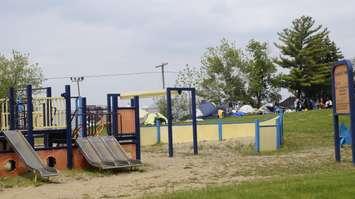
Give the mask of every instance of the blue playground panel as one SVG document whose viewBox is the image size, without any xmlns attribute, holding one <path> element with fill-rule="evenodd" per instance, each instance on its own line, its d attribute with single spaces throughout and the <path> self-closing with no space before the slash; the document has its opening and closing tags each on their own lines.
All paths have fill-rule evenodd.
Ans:
<svg viewBox="0 0 355 199">
<path fill-rule="evenodd" d="M 343 144 L 351 145 L 352 143 L 351 139 L 352 141 L 351 135 L 349 131 L 349 130 L 344 123 L 342 123 L 339 128 L 340 132 L 340 145 L 345 145 Z"/>
</svg>

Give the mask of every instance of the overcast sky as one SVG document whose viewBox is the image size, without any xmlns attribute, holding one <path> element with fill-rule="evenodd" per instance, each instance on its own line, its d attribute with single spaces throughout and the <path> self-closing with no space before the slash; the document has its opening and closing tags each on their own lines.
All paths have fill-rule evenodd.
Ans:
<svg viewBox="0 0 355 199">
<path fill-rule="evenodd" d="M 329 28 L 331 32 L 331 37 L 342 51 L 346 57 L 355 57 L 355 1 L 335 0 L 251 0 L 247 1 L 237 0 L 155 0 L 129 1 L 107 0 L 94 1 L 84 0 L 79 1 L 71 0 L 66 1 L 54 0 L 49 1 L 7 0 L 0 0 L 0 52 L 7 55 L 14 49 L 23 52 L 30 53 L 32 61 L 40 64 L 46 77 L 75 76 L 114 73 L 125 73 L 147 71 L 157 71 L 154 66 L 164 62 L 168 62 L 167 70 L 175 71 L 187 64 L 194 66 L 200 66 L 200 59 L 207 47 L 217 46 L 223 37 L 236 42 L 238 47 L 243 47 L 251 38 L 272 43 L 277 41 L 277 32 L 288 27 L 293 19 L 302 15 L 310 15 L 319 23 Z M 109 92 L 121 92 L 135 90 L 151 90 L 161 88 L 161 78 L 160 74 L 120 77 L 109 77 L 98 79 L 86 79 L 82 84 L 82 95 L 87 96 L 90 104 L 105 104 L 105 94 Z M 70 80 L 52 80 L 44 82 L 46 86 L 54 86 L 54 94 L 59 94 L 64 88 L 64 84 L 71 84 Z M 167 84 L 172 86 L 175 81 L 175 74 L 167 74 Z M 276 55 L 277 51 L 271 44 L 271 52 Z"/>
</svg>

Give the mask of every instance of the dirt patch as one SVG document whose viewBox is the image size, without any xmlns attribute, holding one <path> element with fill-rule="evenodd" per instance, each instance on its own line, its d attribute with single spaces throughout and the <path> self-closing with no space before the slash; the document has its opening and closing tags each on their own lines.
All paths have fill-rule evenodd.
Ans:
<svg viewBox="0 0 355 199">
<path fill-rule="evenodd" d="M 332 148 L 321 148 L 286 154 L 260 155 L 252 155 L 252 149 L 247 146 L 243 146 L 237 141 L 226 141 L 222 142 L 203 142 L 199 144 L 200 154 L 197 156 L 192 155 L 192 149 L 191 144 L 185 144 L 175 145 L 175 158 L 168 158 L 166 153 L 167 149 L 166 145 L 161 145 L 142 148 L 142 157 L 145 164 L 141 171 L 97 174 L 97 173 L 78 171 L 62 172 L 59 177 L 51 178 L 51 182 L 37 187 L 13 188 L 4 190 L 0 192 L 0 198 L 64 198 L 131 198 L 140 197 L 149 194 L 156 194 L 184 189 L 199 188 L 211 185 L 231 184 L 246 181 L 268 178 L 273 176 L 292 175 L 315 172 L 326 164 L 334 164 Z"/>
</svg>

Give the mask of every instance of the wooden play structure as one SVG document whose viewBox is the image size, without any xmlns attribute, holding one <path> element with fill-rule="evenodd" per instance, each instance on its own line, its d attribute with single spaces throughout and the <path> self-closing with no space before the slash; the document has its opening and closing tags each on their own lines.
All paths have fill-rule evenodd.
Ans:
<svg viewBox="0 0 355 199">
<path fill-rule="evenodd" d="M 57 170 L 77 168 L 78 169 L 91 166 L 103 169 L 130 168 L 141 165 L 140 157 L 139 98 L 136 96 L 131 99 L 132 107 L 117 107 L 119 94 L 107 94 L 107 108 L 99 110 L 87 110 L 86 97 L 75 97 L 71 96 L 69 85 L 65 86 L 65 92 L 53 98 L 51 88 L 33 89 L 30 84 L 23 90 L 16 90 L 11 87 L 7 98 L 0 100 L 0 176 L 13 175 L 19 175 L 31 170 L 45 177 L 57 175 Z M 71 110 L 74 104 L 76 109 Z"/>
</svg>

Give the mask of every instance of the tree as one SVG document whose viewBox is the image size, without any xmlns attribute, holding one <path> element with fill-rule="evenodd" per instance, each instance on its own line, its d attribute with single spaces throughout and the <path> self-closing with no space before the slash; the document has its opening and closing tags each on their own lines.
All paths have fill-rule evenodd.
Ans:
<svg viewBox="0 0 355 199">
<path fill-rule="evenodd" d="M 41 86 L 43 78 L 43 75 L 41 69 L 37 63 L 31 64 L 29 60 L 29 55 L 23 54 L 17 51 L 13 51 L 10 58 L 8 58 L 4 55 L 0 55 L 0 98 L 7 96 L 9 87 L 13 87 L 16 89 L 23 88 L 26 84 L 31 84 L 35 87 Z"/>
<path fill-rule="evenodd" d="M 190 115 L 190 107 L 188 98 L 185 92 L 180 95 L 172 96 L 172 116 L 174 121 L 182 120 L 188 118 Z M 160 97 L 154 99 L 156 105 L 159 112 L 165 116 L 167 116 L 167 102 L 165 97 Z"/>
<path fill-rule="evenodd" d="M 202 71 L 204 75 L 203 79 L 201 83 L 201 88 L 200 95 L 205 98 L 217 104 L 223 103 L 227 104 L 231 104 L 240 101 L 247 101 L 248 99 L 245 86 L 245 75 L 242 71 L 242 69 L 247 63 L 243 57 L 242 50 L 236 48 L 235 43 L 228 42 L 226 39 L 222 39 L 220 46 L 208 48 L 206 53 L 203 56 L 201 60 L 202 67 Z"/>
<path fill-rule="evenodd" d="M 193 87 L 197 89 L 195 90 L 199 90 L 203 77 L 203 75 L 202 70 L 196 67 L 191 67 L 188 65 L 186 65 L 183 69 L 178 72 L 176 80 L 176 86 L 179 87 Z"/>
<path fill-rule="evenodd" d="M 263 101 L 278 101 L 280 98 L 278 84 L 278 79 L 276 74 L 277 70 L 274 64 L 267 51 L 268 49 L 268 44 L 264 42 L 264 43 L 254 40 L 250 40 L 245 50 L 249 53 L 249 58 L 248 63 L 243 69 L 247 76 L 248 80 L 248 93 L 252 100 L 254 106 L 259 107 L 261 106 Z"/>
<path fill-rule="evenodd" d="M 278 33 L 280 44 L 275 44 L 280 50 L 282 55 L 276 61 L 277 64 L 284 68 L 289 69 L 289 74 L 283 75 L 283 86 L 289 89 L 292 93 L 298 97 L 303 96 L 310 98 L 330 97 L 330 83 L 331 65 L 336 61 L 343 57 L 340 51 L 334 42 L 330 40 L 328 28 L 323 28 L 322 25 L 315 25 L 315 21 L 312 17 L 304 16 L 293 20 L 291 28 L 287 28 Z"/>
<path fill-rule="evenodd" d="M 201 83 L 202 79 L 202 73 L 200 69 L 195 67 L 191 67 L 187 64 L 185 67 L 178 72 L 175 85 L 177 87 L 192 87 L 196 88 L 197 92 L 199 91 L 199 87 Z M 191 97 L 190 93 L 182 92 L 180 95 L 172 96 L 172 111 L 173 119 L 176 120 L 180 120 L 189 117 L 191 114 L 191 103 L 190 101 Z M 160 98 L 155 98 L 155 102 L 160 113 L 164 115 L 168 114 L 167 113 L 167 107 L 166 100 L 165 96 Z"/>
</svg>

